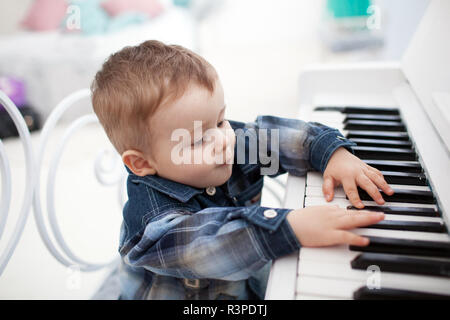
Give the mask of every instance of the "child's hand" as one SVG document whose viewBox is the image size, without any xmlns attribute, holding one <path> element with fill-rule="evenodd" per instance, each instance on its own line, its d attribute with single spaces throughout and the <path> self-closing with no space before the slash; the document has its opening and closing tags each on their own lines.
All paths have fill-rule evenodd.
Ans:
<svg viewBox="0 0 450 320">
<path fill-rule="evenodd" d="M 332 201 L 334 194 L 334 187 L 342 184 L 345 192 L 351 203 L 358 208 L 365 207 L 359 197 L 357 186 L 359 186 L 367 192 L 379 205 L 383 205 L 385 202 L 380 193 L 379 188 L 387 195 L 391 195 L 395 192 L 388 185 L 380 171 L 368 165 L 355 156 L 344 148 L 341 147 L 334 152 L 329 161 L 323 175 L 324 180 L 322 190 L 327 201 Z"/>
<path fill-rule="evenodd" d="M 349 210 L 343 209 L 336 206 L 326 205 L 328 206 L 314 206 L 289 212 L 286 218 L 302 246 L 307 247 L 332 246 L 332 245 L 345 244 L 360 246 L 365 246 L 369 244 L 369 239 L 355 234 L 346 230 L 369 225 L 377 223 L 384 219 L 384 214 L 380 212 Z"/>
</svg>

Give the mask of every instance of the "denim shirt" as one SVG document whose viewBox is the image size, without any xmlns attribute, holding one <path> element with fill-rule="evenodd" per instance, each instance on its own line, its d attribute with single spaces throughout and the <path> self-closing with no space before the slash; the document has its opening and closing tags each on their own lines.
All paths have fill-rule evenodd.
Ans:
<svg viewBox="0 0 450 320">
<path fill-rule="evenodd" d="M 279 169 L 268 176 L 273 177 L 285 173 L 300 176 L 311 170 L 324 171 L 330 157 L 337 148 L 345 147 L 351 151 L 352 142 L 344 138 L 338 130 L 316 123 L 272 116 L 258 116 L 255 122 L 247 123 L 228 120 L 236 135 L 235 156 L 230 179 L 222 185 L 215 187 L 215 193 L 207 193 L 205 188 L 197 188 L 163 178 L 157 175 L 137 176 L 127 168 L 129 174 L 127 182 L 128 202 L 124 205 L 119 250 L 122 260 L 120 268 L 121 299 L 263 299 L 272 260 L 300 249 L 300 244 L 285 217 L 293 208 L 273 208 L 261 207 L 259 198 L 263 187 L 263 177 L 261 169 L 267 166 L 259 149 L 256 161 L 247 160 L 238 164 L 236 147 L 242 142 L 247 153 L 250 145 L 245 136 L 257 133 L 263 129 L 278 129 L 280 143 L 278 149 L 272 148 L 270 135 L 266 138 L 269 151 L 279 158 Z"/>
</svg>

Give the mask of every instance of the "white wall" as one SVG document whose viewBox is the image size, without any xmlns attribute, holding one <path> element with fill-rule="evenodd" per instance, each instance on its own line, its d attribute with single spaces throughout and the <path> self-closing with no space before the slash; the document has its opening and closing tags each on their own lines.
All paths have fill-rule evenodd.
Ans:
<svg viewBox="0 0 450 320">
<path fill-rule="evenodd" d="M 0 2 L 0 34 L 8 34 L 16 32 L 19 28 L 19 24 L 21 20 L 27 12 L 27 10 L 33 1 L 34 0 L 4 0 Z"/>
<path fill-rule="evenodd" d="M 410 41 L 430 1 L 430 0 L 376 0 L 374 2 L 379 4 L 383 10 L 381 18 L 385 28 L 384 32 L 385 40 L 382 56 L 381 58 L 385 60 L 400 60 Z"/>
</svg>

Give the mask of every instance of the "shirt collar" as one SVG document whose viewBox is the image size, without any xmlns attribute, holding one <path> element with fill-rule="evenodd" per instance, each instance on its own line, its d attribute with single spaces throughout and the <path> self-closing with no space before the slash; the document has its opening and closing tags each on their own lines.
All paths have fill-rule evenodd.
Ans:
<svg viewBox="0 0 450 320">
<path fill-rule="evenodd" d="M 125 166 L 130 175 L 131 182 L 136 182 L 143 183 L 151 188 L 163 193 L 184 203 L 190 200 L 195 195 L 203 193 L 205 189 L 204 188 L 200 189 L 181 183 L 164 178 L 157 175 L 152 175 L 140 176 L 136 175 L 129 170 L 129 168 Z"/>
</svg>

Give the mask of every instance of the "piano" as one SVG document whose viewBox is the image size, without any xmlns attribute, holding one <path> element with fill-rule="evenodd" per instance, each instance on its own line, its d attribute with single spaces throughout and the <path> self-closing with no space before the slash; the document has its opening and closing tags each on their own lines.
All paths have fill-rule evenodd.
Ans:
<svg viewBox="0 0 450 320">
<path fill-rule="evenodd" d="M 384 195 L 385 205 L 377 205 L 363 190 L 359 192 L 366 210 L 385 211 L 385 220 L 375 225 L 351 230 L 356 233 L 370 237 L 370 246 L 362 247 L 344 245 L 316 248 L 301 248 L 298 252 L 276 259 L 272 264 L 265 299 L 450 299 L 450 45 L 447 34 L 450 29 L 450 0 L 432 0 L 407 50 L 399 63 L 365 63 L 336 66 L 318 66 L 307 69 L 300 75 L 299 88 L 301 97 L 299 118 L 309 121 L 316 121 L 339 129 L 348 138 L 355 142 L 354 152 L 362 160 L 383 172 L 386 180 L 396 192 L 391 196 Z M 288 176 L 284 204 L 285 208 L 298 208 L 327 204 L 353 209 L 342 188 L 335 188 L 335 196 L 331 202 L 326 202 L 322 192 L 322 174 L 309 171 L 305 177 Z"/>
</svg>

